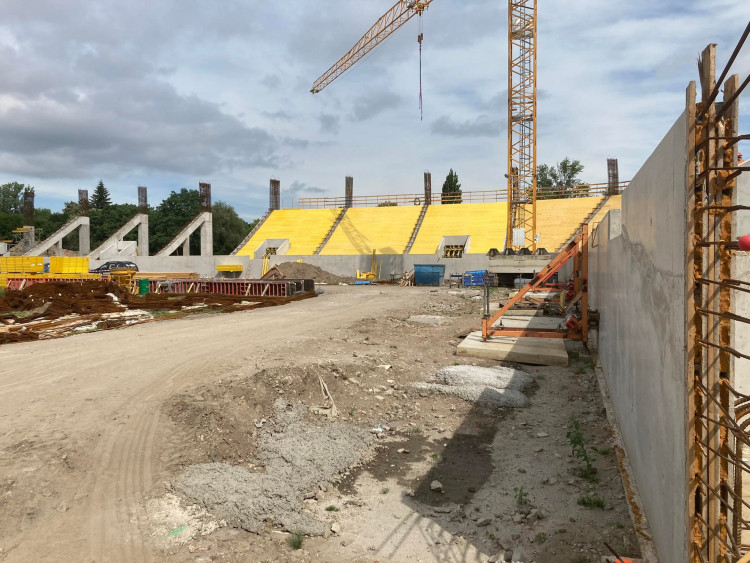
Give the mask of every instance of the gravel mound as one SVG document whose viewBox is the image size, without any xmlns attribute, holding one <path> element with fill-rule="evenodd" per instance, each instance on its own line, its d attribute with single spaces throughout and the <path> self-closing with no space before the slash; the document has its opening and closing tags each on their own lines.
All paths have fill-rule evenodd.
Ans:
<svg viewBox="0 0 750 563">
<path fill-rule="evenodd" d="M 317 266 L 309 264 L 294 262 L 286 262 L 278 265 L 277 266 L 285 276 L 290 279 L 314 279 L 316 282 L 330 284 L 349 283 L 354 282 L 353 278 L 349 278 L 337 276 Z"/>
<path fill-rule="evenodd" d="M 330 528 L 330 523 L 320 521 L 302 512 L 303 495 L 318 491 L 318 486 L 327 482 L 336 474 L 369 460 L 372 455 L 372 437 L 366 430 L 343 424 L 335 424 L 318 427 L 305 423 L 302 418 L 308 409 L 303 405 L 292 405 L 279 398 L 274 405 L 276 412 L 274 424 L 261 432 L 259 447 L 259 463 L 265 466 L 265 473 L 256 472 L 244 467 L 218 463 L 201 464 L 188 467 L 175 484 L 175 490 L 189 500 L 207 509 L 218 519 L 226 521 L 228 525 L 258 533 L 266 522 L 292 532 L 300 532 L 310 535 L 321 535 Z"/>
<path fill-rule="evenodd" d="M 418 389 L 430 390 L 453 396 L 488 407 L 502 407 L 521 408 L 527 406 L 527 400 L 524 394 L 520 391 L 513 389 L 497 389 L 492 387 L 481 385 L 464 385 L 458 386 L 430 383 L 416 383 L 412 386 Z"/>
<path fill-rule="evenodd" d="M 440 382 L 450 386 L 481 385 L 501 389 L 512 389 L 523 391 L 534 383 L 534 378 L 529 374 L 520 370 L 499 366 L 490 368 L 467 365 L 445 367 L 437 372 L 436 377 Z"/>
<path fill-rule="evenodd" d="M 520 370 L 498 366 L 489 368 L 466 365 L 444 367 L 436 373 L 437 383 L 414 383 L 414 388 L 433 391 L 455 396 L 465 400 L 489 407 L 507 407 L 518 408 L 525 407 L 528 403 L 523 391 L 534 383 L 534 378 L 527 373 Z"/>
</svg>

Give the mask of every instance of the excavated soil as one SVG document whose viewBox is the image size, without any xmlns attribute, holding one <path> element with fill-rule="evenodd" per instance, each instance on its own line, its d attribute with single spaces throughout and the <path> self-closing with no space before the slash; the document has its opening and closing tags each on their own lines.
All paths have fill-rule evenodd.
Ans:
<svg viewBox="0 0 750 563">
<path fill-rule="evenodd" d="M 347 283 L 352 283 L 356 280 L 352 277 L 343 277 L 337 276 L 317 266 L 303 263 L 293 262 L 285 262 L 277 266 L 288 279 L 313 279 L 318 283 L 332 284 Z"/>
</svg>

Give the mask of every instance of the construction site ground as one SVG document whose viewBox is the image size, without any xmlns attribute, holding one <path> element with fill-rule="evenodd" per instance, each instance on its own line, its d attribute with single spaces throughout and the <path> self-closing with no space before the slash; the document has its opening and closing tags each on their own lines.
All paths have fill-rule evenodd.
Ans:
<svg viewBox="0 0 750 563">
<path fill-rule="evenodd" d="M 609 554 L 605 541 L 621 555 L 638 557 L 639 551 L 592 362 L 575 350 L 570 368 L 518 366 L 535 378 L 520 408 L 493 408 L 411 385 L 434 382 L 437 370 L 460 363 L 492 367 L 496 362 L 454 356 L 460 338 L 479 324 L 481 301 L 478 290 L 383 286 L 322 286 L 320 296 L 275 307 L 217 315 L 205 315 L 0 347 L 0 561 L 349 561 L 504 561 L 592 563 Z M 571 416 L 576 416 L 595 474 L 582 477 L 583 462 L 570 453 Z M 335 402 L 339 417 L 329 420 L 323 393 L 321 378 Z"/>
</svg>

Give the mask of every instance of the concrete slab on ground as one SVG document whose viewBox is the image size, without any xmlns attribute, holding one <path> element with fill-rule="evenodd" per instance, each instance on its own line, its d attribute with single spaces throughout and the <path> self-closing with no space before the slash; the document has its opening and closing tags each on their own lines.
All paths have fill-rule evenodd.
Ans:
<svg viewBox="0 0 750 563">
<path fill-rule="evenodd" d="M 541 291 L 533 291 L 527 292 L 524 296 L 524 298 L 549 299 L 555 298 L 559 298 L 560 292 L 556 291 L 543 290 Z M 510 297 L 514 296 L 519 292 L 511 292 Z"/>
<path fill-rule="evenodd" d="M 491 326 L 497 327 L 501 326 L 507 328 L 519 328 L 535 330 L 536 329 L 557 329 L 560 325 L 564 323 L 565 318 L 556 316 L 536 316 L 530 317 L 512 315 L 505 315 Z"/>
<path fill-rule="evenodd" d="M 569 359 L 564 340 L 559 338 L 509 337 L 493 337 L 487 341 L 482 340 L 481 330 L 470 333 L 457 347 L 457 355 L 462 355 L 496 360 L 539 365 L 560 366 L 567 366 Z"/>
</svg>

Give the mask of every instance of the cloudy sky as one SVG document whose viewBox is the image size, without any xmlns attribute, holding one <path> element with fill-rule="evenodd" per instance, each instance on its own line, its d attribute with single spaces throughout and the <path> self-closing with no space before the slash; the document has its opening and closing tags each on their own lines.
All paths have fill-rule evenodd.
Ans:
<svg viewBox="0 0 750 563">
<path fill-rule="evenodd" d="M 246 219 L 259 216 L 268 205 L 268 179 L 280 178 L 285 206 L 300 197 L 343 194 L 345 175 L 355 176 L 355 194 L 420 192 L 423 170 L 430 170 L 438 187 L 451 166 L 458 172 L 464 190 L 486 190 L 504 187 L 506 140 L 507 3 L 487 0 L 436 0 L 424 17 L 423 69 L 424 121 L 420 122 L 418 103 L 419 82 L 416 17 L 351 71 L 318 95 L 308 93 L 313 81 L 334 62 L 392 5 L 393 0 L 288 0 L 284 2 L 226 0 L 216 3 L 192 0 L 33 0 L 3 0 L 0 40 L 0 183 L 16 180 L 37 188 L 37 206 L 59 208 L 81 188 L 92 189 L 101 177 L 117 202 L 136 202 L 136 185 L 146 185 L 153 204 L 173 190 L 211 181 L 215 200 L 231 202 Z M 539 162 L 553 163 L 569 155 L 584 162 L 587 182 L 606 180 L 606 157 L 619 157 L 621 179 L 630 178 L 682 111 L 687 82 L 697 78 L 696 57 L 708 42 L 718 43 L 718 66 L 722 68 L 750 17 L 747 0 L 634 0 L 628 3 L 599 0 L 539 0 Z M 734 67 L 743 77 L 750 71 L 750 44 Z M 750 132 L 750 95 L 744 95 L 743 132 Z M 750 143 L 740 149 L 750 155 Z"/>
</svg>

